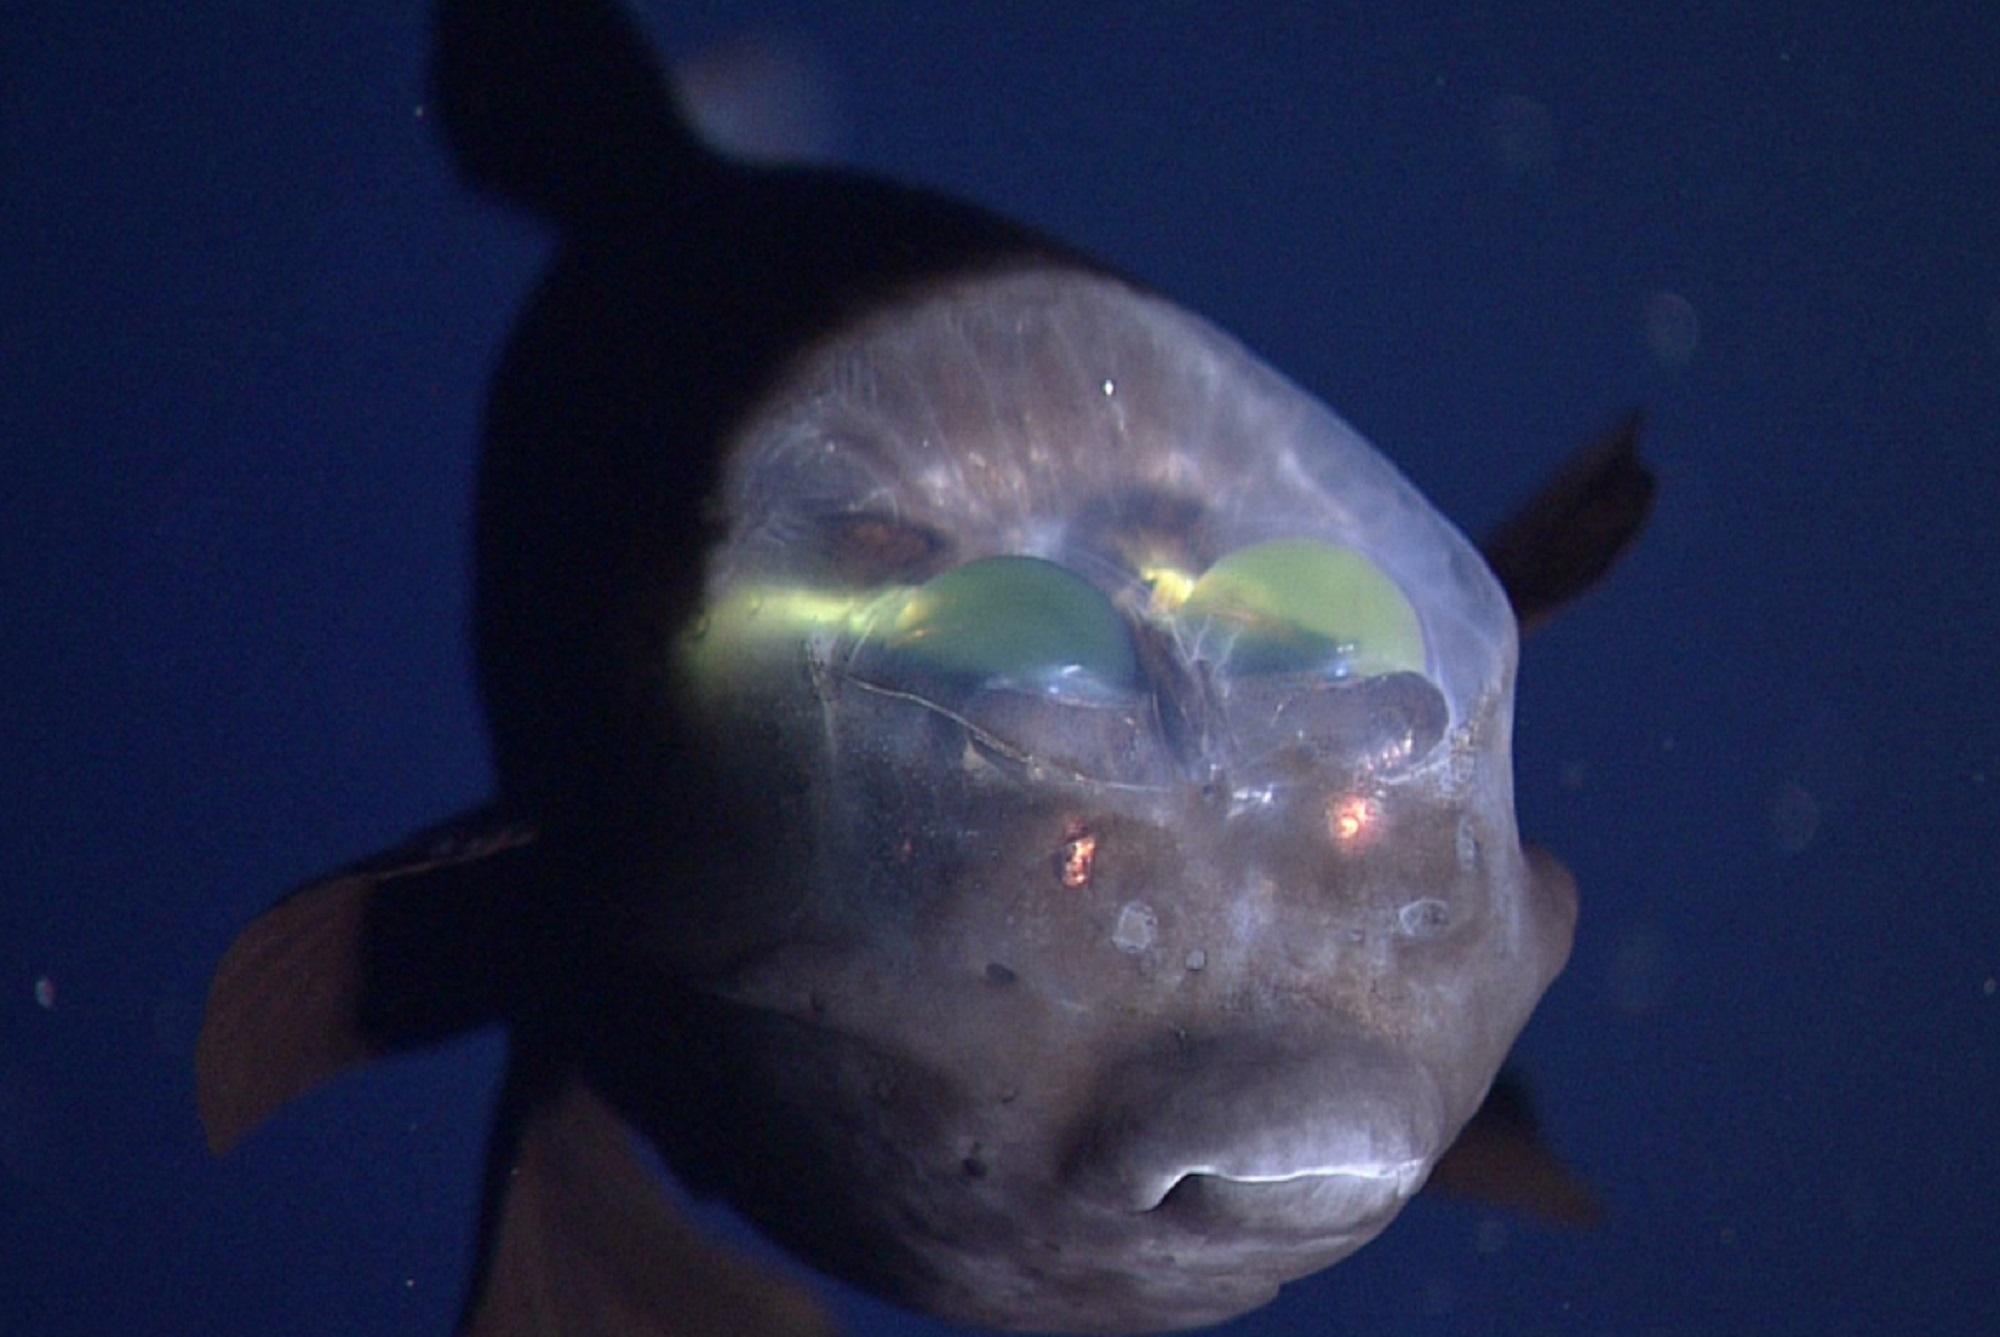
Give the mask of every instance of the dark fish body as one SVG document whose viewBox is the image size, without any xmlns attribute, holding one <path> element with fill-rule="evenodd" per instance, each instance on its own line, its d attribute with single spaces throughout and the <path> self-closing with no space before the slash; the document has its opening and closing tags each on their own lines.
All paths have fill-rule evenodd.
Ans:
<svg viewBox="0 0 2000 1337">
<path fill-rule="evenodd" d="M 479 1333 L 816 1332 L 824 1323 L 808 1300 L 705 1242 L 668 1212 L 626 1142 L 643 1132 L 693 1191 L 723 1196 L 806 1262 L 954 1322 L 1111 1333 L 1216 1323 L 1367 1242 L 1416 1193 L 1483 1099 L 1514 1037 L 1568 952 L 1576 905 L 1567 873 L 1516 835 L 1509 754 L 1517 630 L 1594 580 L 1636 531 L 1651 491 L 1626 428 L 1511 528 L 1493 569 L 1354 431 L 1215 329 L 1068 249 L 953 200 L 840 173 L 729 164 L 691 139 L 629 18 L 613 3 L 445 2 L 439 18 L 436 102 L 465 179 L 552 224 L 558 251 L 497 369 L 484 434 L 477 526 L 476 657 L 500 778 L 491 805 L 300 892 L 249 928 L 219 969 L 199 1054 L 203 1116 L 220 1150 L 293 1095 L 352 1063 L 498 1022 L 511 1038 L 466 1328 Z"/>
</svg>

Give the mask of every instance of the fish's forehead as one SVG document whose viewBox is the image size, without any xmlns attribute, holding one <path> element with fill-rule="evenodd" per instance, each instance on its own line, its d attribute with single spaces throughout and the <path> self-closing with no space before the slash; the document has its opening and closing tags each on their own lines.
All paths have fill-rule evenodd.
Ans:
<svg viewBox="0 0 2000 1337">
<path fill-rule="evenodd" d="M 1132 573 L 1114 568 L 1136 560 L 1128 540 L 1173 543 L 1178 560 L 1197 572 L 1227 553 L 1267 540 L 1309 538 L 1359 551 L 1396 582 L 1418 615 L 1427 651 L 1426 671 L 1446 695 L 1454 725 L 1466 726 L 1512 686 L 1517 634 L 1505 598 L 1473 546 L 1372 446 L 1340 418 L 1207 322 L 1114 278 L 1071 268 L 1032 268 L 929 285 L 878 308 L 816 343 L 748 418 L 730 445 L 720 497 L 727 534 L 709 563 L 710 600 L 735 580 L 795 577 L 811 558 L 812 540 L 838 522 L 870 518 L 939 537 L 933 568 L 1009 553 L 1049 558 L 1107 586 Z"/>
</svg>

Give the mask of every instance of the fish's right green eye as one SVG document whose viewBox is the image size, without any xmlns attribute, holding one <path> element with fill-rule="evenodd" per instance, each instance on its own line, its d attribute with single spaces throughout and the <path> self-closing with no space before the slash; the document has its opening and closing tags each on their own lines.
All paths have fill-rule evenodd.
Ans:
<svg viewBox="0 0 2000 1337">
<path fill-rule="evenodd" d="M 1235 672 L 1251 674 L 1322 671 L 1337 677 L 1366 677 L 1402 671 L 1422 673 L 1425 662 L 1424 638 L 1414 609 L 1395 582 L 1359 551 L 1314 540 L 1280 539 L 1251 545 L 1226 555 L 1196 579 L 1171 616 L 1186 637 Z"/>
<path fill-rule="evenodd" d="M 1123 691 L 1137 680 L 1136 656 L 1125 622 L 1107 598 L 1086 580 L 1061 566 L 1039 558 L 1017 555 L 982 558 L 948 570 L 912 591 L 896 606 L 881 609 L 864 636 L 857 657 L 898 678 L 905 669 L 958 681 L 1054 691 Z"/>
</svg>

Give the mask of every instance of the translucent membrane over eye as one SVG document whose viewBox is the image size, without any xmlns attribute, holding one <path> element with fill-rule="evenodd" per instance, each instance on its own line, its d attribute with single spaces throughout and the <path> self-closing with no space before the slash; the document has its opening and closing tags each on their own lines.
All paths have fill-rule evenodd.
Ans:
<svg viewBox="0 0 2000 1337">
<path fill-rule="evenodd" d="M 898 608 L 877 615 L 857 658 L 964 681 L 1055 690 L 1124 692 L 1137 682 L 1136 657 L 1125 623 L 1108 599 L 1086 580 L 1047 560 L 1023 556 L 1000 556 L 977 560 L 944 572 L 911 592 Z"/>
<path fill-rule="evenodd" d="M 852 727 L 910 740 L 917 725 L 954 722 L 964 739 L 998 767 L 1037 766 L 1132 784 L 1165 782 L 1174 747 L 1160 731 L 1157 693 L 1176 690 L 1174 677 L 1148 683 L 1128 616 L 1169 631 L 1185 655 L 1210 667 L 1208 707 L 1219 709 L 1199 735 L 1221 761 L 1258 781 L 1282 782 L 1329 770 L 1380 777 L 1411 767 L 1433 752 L 1450 722 L 1446 700 L 1425 671 L 1425 642 L 1415 612 L 1397 584 L 1359 551 L 1317 540 L 1291 539 L 1257 543 L 1229 554 L 1196 576 L 1167 564 L 1134 572 L 1152 590 L 1150 607 L 1127 611 L 1075 571 L 1039 557 L 987 556 L 944 571 L 923 584 L 848 590 L 745 582 L 711 607 L 684 642 L 695 687 L 724 694 L 793 682 L 806 645 L 847 684 L 826 700 Z"/>
<path fill-rule="evenodd" d="M 1240 549 L 1219 560 L 1196 580 L 1172 617 L 1196 652 L 1240 674 L 1319 672 L 1347 678 L 1425 669 L 1424 643 L 1416 612 L 1396 584 L 1360 552 L 1313 540 L 1271 540 Z"/>
<path fill-rule="evenodd" d="M 1333 680 L 1319 673 L 1243 675 L 1232 679 L 1229 690 L 1229 729 L 1237 760 L 1258 775 L 1331 768 L 1352 773 L 1379 776 L 1391 774 L 1426 758 L 1440 742 L 1448 725 L 1448 711 L 1442 695 L 1428 679 L 1407 671 Z"/>
</svg>

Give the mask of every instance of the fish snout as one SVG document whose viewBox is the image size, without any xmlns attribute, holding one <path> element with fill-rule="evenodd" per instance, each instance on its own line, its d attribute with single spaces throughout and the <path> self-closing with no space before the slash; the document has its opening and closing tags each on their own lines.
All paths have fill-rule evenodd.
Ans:
<svg viewBox="0 0 2000 1337">
<path fill-rule="evenodd" d="M 1217 1040 L 1130 1062 L 1111 1074 L 1102 1106 L 1067 1163 L 1069 1187 L 1103 1208 L 1173 1217 L 1206 1231 L 1226 1227 L 1245 1234 L 1303 1240 L 1352 1237 L 1355 1246 L 1381 1229 L 1420 1188 L 1446 1144 L 1448 1117 L 1442 1092 L 1421 1066 L 1369 1043 L 1347 1043 L 1316 1050 Z"/>
</svg>

